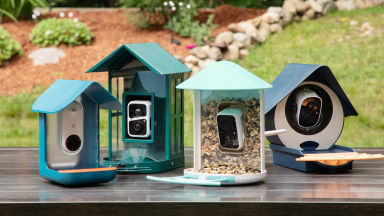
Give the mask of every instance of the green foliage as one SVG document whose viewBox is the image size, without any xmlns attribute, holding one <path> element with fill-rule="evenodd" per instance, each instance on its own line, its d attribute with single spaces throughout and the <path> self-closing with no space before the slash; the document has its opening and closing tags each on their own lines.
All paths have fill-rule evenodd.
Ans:
<svg viewBox="0 0 384 216">
<path fill-rule="evenodd" d="M 45 0 L 0 0 L 0 24 L 3 15 L 7 16 L 17 23 L 17 19 L 22 18 L 20 19 L 24 19 L 31 18 L 33 8 L 38 7 L 47 7 L 48 5 L 47 1 Z"/>
<path fill-rule="evenodd" d="M 127 12 L 126 15 L 130 20 L 129 21 L 142 28 L 147 28 L 151 25 L 157 25 L 162 24 L 164 23 L 166 19 L 166 15 L 163 9 L 163 0 L 118 0 L 117 5 L 118 5 L 123 8 L 134 7 L 138 7 L 140 11 L 136 12 Z"/>
<path fill-rule="evenodd" d="M 75 22 L 75 19 L 63 19 L 49 18 L 38 23 L 33 29 L 30 35 L 30 41 L 36 45 L 44 47 L 49 46 L 57 46 L 62 42 L 70 46 L 86 44 L 88 45 L 91 44 L 91 39 L 95 36 L 90 30 L 84 23 L 79 21 Z"/>
<path fill-rule="evenodd" d="M 215 15 L 209 15 L 208 19 L 206 23 L 201 23 L 197 20 L 193 19 L 198 15 L 197 10 L 197 5 L 194 1 L 190 1 L 185 3 L 181 6 L 177 4 L 176 9 L 173 13 L 172 21 L 168 22 L 165 26 L 165 28 L 169 28 L 173 27 L 174 32 L 178 34 L 182 37 L 192 37 L 199 46 L 203 38 L 207 38 L 209 42 L 212 39 L 211 36 L 213 29 L 218 26 L 212 23 Z M 189 8 L 185 7 L 189 4 Z"/>
<path fill-rule="evenodd" d="M 23 52 L 22 52 L 20 43 L 12 39 L 12 36 L 8 31 L 4 30 L 0 25 L 0 66 L 2 65 L 2 61 L 5 60 L 10 59 L 12 55 L 16 54 L 17 53 L 21 56 Z"/>
<path fill-rule="evenodd" d="M 240 0 L 242 1 L 236 0 L 224 0 L 222 1 L 226 4 L 229 4 L 233 6 L 244 8 L 248 8 L 265 9 L 269 7 L 270 6 L 282 6 L 284 1 L 285 0 Z"/>
</svg>

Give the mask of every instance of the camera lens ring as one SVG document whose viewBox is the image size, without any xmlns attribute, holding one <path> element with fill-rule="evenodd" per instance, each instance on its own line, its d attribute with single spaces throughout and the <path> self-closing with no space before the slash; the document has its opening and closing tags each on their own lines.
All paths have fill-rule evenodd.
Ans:
<svg viewBox="0 0 384 216">
<path fill-rule="evenodd" d="M 140 121 L 138 121 L 134 123 L 133 128 L 134 129 L 136 133 L 140 133 L 143 128 L 143 123 Z"/>
<path fill-rule="evenodd" d="M 65 146 L 69 153 L 76 153 L 81 148 L 82 144 L 81 138 L 78 135 L 74 134 L 69 136 L 68 136 L 65 142 Z"/>
</svg>

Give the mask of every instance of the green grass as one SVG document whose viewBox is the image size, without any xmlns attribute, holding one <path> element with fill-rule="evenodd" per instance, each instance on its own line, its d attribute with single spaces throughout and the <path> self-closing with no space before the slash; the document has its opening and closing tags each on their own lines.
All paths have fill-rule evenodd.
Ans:
<svg viewBox="0 0 384 216">
<path fill-rule="evenodd" d="M 271 83 L 287 64 L 292 63 L 321 64 L 328 65 L 334 73 L 337 79 L 359 114 L 357 117 L 353 116 L 346 118 L 343 132 L 337 144 L 353 147 L 384 147 L 384 32 L 384 7 L 378 7 L 346 12 L 338 12 L 319 19 L 298 24 L 296 23 L 286 27 L 285 31 L 271 36 L 265 44 L 255 47 L 245 59 L 236 61 L 239 64 L 266 81 Z M 32 93 L 24 93 L 14 96 L 0 97 L 0 146 L 38 146 L 38 115 L 30 110 L 35 99 L 48 87 L 35 87 Z M 192 90 L 185 90 L 185 145 L 189 147 L 193 146 Z M 107 111 L 102 109 L 100 123 L 100 140 L 101 146 L 107 146 Z M 364 22 L 369 22 L 375 29 L 372 37 L 360 37 L 359 27 Z M 349 26 L 351 19 L 359 22 L 358 28 Z M 345 17 L 349 19 L 345 22 L 340 22 Z M 343 41 L 339 42 L 340 37 Z"/>
<path fill-rule="evenodd" d="M 346 118 L 343 132 L 337 144 L 352 147 L 384 147 L 384 18 L 384 8 L 379 7 L 346 12 L 336 12 L 314 21 L 309 21 L 302 23 L 295 23 L 286 27 L 285 31 L 271 36 L 265 44 L 255 47 L 245 59 L 236 61 L 236 62 L 267 82 L 271 83 L 287 64 L 292 63 L 319 64 L 326 65 L 330 67 L 345 92 L 359 114 L 357 117 L 351 116 Z M 185 138 L 186 146 L 192 146 L 192 121 L 189 120 L 190 110 L 186 110 L 186 118 L 187 122 Z M 375 29 L 372 37 L 362 36 L 359 29 L 363 22 L 369 22 Z M 192 92 L 186 92 L 186 104 L 192 103 Z M 349 26 L 351 19 L 359 22 L 359 26 Z M 348 21 L 342 22 L 344 17 Z M 341 37 L 343 42 L 338 42 Z"/>
</svg>

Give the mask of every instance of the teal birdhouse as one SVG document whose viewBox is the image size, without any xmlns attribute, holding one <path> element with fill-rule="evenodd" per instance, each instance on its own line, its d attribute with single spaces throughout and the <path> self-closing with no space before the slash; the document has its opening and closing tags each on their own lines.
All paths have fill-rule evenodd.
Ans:
<svg viewBox="0 0 384 216">
<path fill-rule="evenodd" d="M 105 165 L 117 167 L 119 173 L 146 173 L 161 172 L 176 168 L 184 165 L 184 152 L 183 133 L 184 117 L 183 90 L 175 89 L 177 85 L 183 82 L 184 72 L 192 71 L 156 43 L 145 43 L 141 44 L 124 44 L 86 72 L 108 72 L 109 90 L 123 105 L 123 111 L 109 111 L 109 156 L 103 159 Z"/>
</svg>

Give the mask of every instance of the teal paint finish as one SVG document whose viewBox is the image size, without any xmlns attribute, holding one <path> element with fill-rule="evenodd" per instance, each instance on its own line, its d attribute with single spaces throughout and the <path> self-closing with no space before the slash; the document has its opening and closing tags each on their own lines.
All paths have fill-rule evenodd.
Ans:
<svg viewBox="0 0 384 216">
<path fill-rule="evenodd" d="M 161 75 L 177 73 L 191 72 L 191 70 L 175 58 L 168 52 L 156 43 L 140 43 L 136 44 L 125 44 L 120 47 L 97 64 L 87 71 L 87 73 L 94 72 L 103 72 L 113 70 L 117 70 L 122 68 L 134 59 L 137 58 L 152 71 L 157 74 Z"/>
<path fill-rule="evenodd" d="M 221 183 L 234 183 L 235 181 L 235 176 L 222 176 L 202 175 L 196 175 L 189 173 L 185 173 L 185 175 L 184 176 L 172 177 L 166 177 L 162 178 L 150 176 L 147 176 L 147 179 L 157 181 L 169 183 L 187 184 L 191 185 L 212 186 L 221 186 Z M 198 179 L 200 178 L 198 177 L 202 177 L 207 178 L 204 180 Z"/>
<path fill-rule="evenodd" d="M 273 87 L 266 82 L 242 67 L 235 63 L 228 61 L 221 61 L 212 64 L 176 87 L 180 89 L 205 90 L 245 90 L 268 89 Z"/>
<path fill-rule="evenodd" d="M 153 143 L 154 141 L 156 132 L 154 124 L 154 120 L 151 121 L 151 131 L 152 133 L 150 139 L 144 139 L 128 138 L 127 127 L 127 107 L 128 103 L 133 100 L 128 100 L 129 96 L 150 96 L 152 105 L 151 106 L 151 119 L 156 119 L 155 116 L 155 111 L 154 107 L 156 107 L 155 105 L 155 101 L 154 99 L 155 97 L 153 93 L 133 92 L 124 92 L 123 95 L 123 110 L 122 114 L 123 118 L 122 129 L 122 140 L 123 142 L 144 143 Z"/>
<path fill-rule="evenodd" d="M 99 109 L 104 102 L 110 104 L 103 107 L 115 107 L 122 110 L 121 104 L 101 86 L 97 83 L 92 87 L 92 82 L 84 81 L 62 80 L 53 84 L 54 88 L 49 88 L 38 98 L 34 104 L 36 104 L 34 111 L 40 110 L 39 117 L 39 171 L 41 176 L 46 179 L 64 185 L 78 185 L 109 182 L 115 178 L 117 171 L 113 170 L 93 172 L 69 173 L 60 173 L 60 169 L 50 168 L 47 162 L 47 154 L 52 153 L 47 151 L 47 145 L 58 145 L 57 143 L 47 142 L 48 128 L 53 131 L 53 134 L 60 134 L 61 126 L 55 132 L 54 125 L 48 125 L 47 119 L 48 115 L 57 115 L 57 113 L 50 113 L 56 110 L 61 110 L 65 108 L 62 104 L 70 103 L 78 97 L 73 98 L 73 94 L 83 97 L 82 104 L 84 111 L 84 142 L 83 147 L 78 154 L 86 156 L 80 158 L 84 159 L 84 163 L 81 161 L 74 167 L 66 169 L 76 169 L 99 168 L 105 167 L 100 164 L 99 153 L 99 135 L 95 135 L 99 132 L 98 118 L 99 120 Z M 49 98 L 55 96 L 54 92 L 57 95 L 62 95 L 64 99 L 60 105 L 50 105 L 48 104 Z M 73 86 L 78 92 L 64 88 L 57 88 L 57 86 Z M 59 120 L 58 124 L 61 125 L 63 123 Z M 45 108 L 44 103 L 48 103 Z"/>
<path fill-rule="evenodd" d="M 87 94 L 99 103 L 101 109 L 107 109 L 122 110 L 121 104 L 116 100 L 116 98 L 107 91 L 100 84 L 96 82 L 89 81 L 67 80 L 59 79 L 52 84 L 34 103 L 32 107 L 32 111 L 42 113 L 55 113 L 60 111 L 66 107 L 75 100 L 78 96 L 84 92 Z"/>
</svg>

